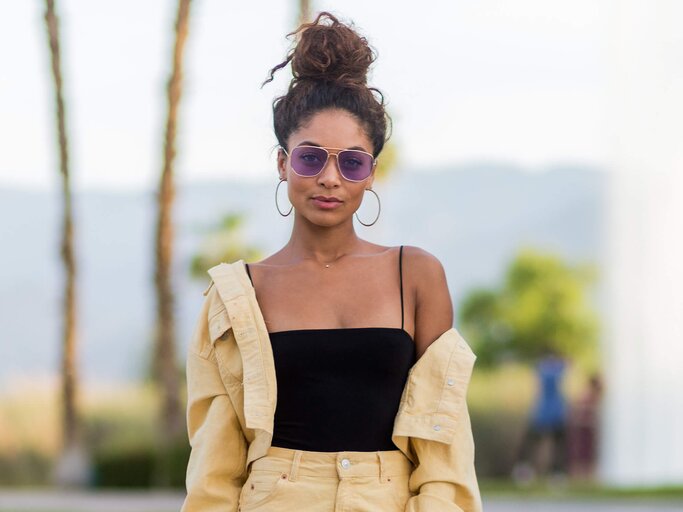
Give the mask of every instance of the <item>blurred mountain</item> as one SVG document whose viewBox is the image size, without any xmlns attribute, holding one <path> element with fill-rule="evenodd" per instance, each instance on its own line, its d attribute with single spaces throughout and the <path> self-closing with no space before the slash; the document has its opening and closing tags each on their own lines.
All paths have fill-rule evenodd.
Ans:
<svg viewBox="0 0 683 512">
<path fill-rule="evenodd" d="M 600 263 L 606 174 L 592 168 L 560 167 L 532 173 L 506 165 L 483 164 L 416 172 L 397 169 L 389 181 L 374 186 L 382 201 L 381 219 L 371 228 L 355 223 L 359 236 L 384 245 L 417 245 L 436 255 L 444 263 L 455 308 L 469 287 L 495 284 L 521 243 L 558 252 L 571 261 Z M 140 378 L 145 374 L 153 326 L 152 248 L 154 195 L 150 192 L 117 192 L 87 191 L 75 195 L 76 245 L 80 268 L 78 295 L 80 314 L 80 367 L 84 379 L 113 381 Z M 0 189 L 0 386 L 13 376 L 53 374 L 59 363 L 60 301 L 61 273 L 58 255 L 59 205 L 55 192 Z M 183 352 L 194 328 L 207 281 L 190 281 L 188 271 L 191 256 L 198 250 L 206 232 L 228 212 L 241 212 L 245 215 L 244 240 L 260 247 L 268 255 L 288 241 L 292 217 L 282 218 L 275 209 L 274 194 L 277 177 L 267 182 L 219 182 L 178 186 L 178 203 L 175 211 L 177 242 L 175 267 L 179 337 Z M 369 223 L 377 213 L 374 195 L 368 194 L 358 215 Z M 285 209 L 286 194 L 280 190 L 280 202 Z"/>
</svg>

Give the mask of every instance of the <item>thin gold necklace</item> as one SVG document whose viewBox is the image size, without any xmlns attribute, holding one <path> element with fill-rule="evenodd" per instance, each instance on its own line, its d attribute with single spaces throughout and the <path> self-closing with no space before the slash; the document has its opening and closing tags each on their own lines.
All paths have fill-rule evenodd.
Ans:
<svg viewBox="0 0 683 512">
<path fill-rule="evenodd" d="M 324 264 L 325 268 L 329 268 L 331 265 L 331 263 L 326 263 Z M 344 255 L 343 255 L 341 256 L 340 256 L 334 260 L 332 261 L 335 262 Z"/>
<path fill-rule="evenodd" d="M 342 254 L 330 262 L 328 263 L 323 263 L 321 262 L 322 265 L 324 265 L 324 268 L 330 268 L 334 262 L 335 262 L 341 258 L 350 254 L 352 253 L 345 253 L 343 254 Z M 313 259 L 311 258 L 306 258 L 309 259 Z"/>
<path fill-rule="evenodd" d="M 329 263 L 324 263 L 325 268 L 330 268 L 331 264 L 335 262 L 341 258 L 342 257 L 347 255 L 347 253 L 346 253 L 339 256 L 333 260 Z"/>
</svg>

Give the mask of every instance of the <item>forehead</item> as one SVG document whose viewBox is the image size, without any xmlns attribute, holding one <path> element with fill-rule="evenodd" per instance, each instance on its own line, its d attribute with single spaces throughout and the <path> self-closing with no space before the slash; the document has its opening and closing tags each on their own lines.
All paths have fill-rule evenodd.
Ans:
<svg viewBox="0 0 683 512">
<path fill-rule="evenodd" d="M 293 132 L 289 138 L 289 147 L 293 147 L 304 141 L 312 142 L 322 146 L 341 148 L 361 147 L 368 152 L 372 152 L 372 144 L 361 124 L 356 117 L 346 111 L 337 109 L 319 111 L 297 130 Z"/>
</svg>

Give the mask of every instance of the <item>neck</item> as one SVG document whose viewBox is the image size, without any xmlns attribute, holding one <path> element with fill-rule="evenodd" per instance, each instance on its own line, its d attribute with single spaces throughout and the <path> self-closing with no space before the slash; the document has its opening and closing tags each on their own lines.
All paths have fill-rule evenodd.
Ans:
<svg viewBox="0 0 683 512">
<path fill-rule="evenodd" d="M 311 260 L 321 264 L 333 262 L 345 255 L 355 252 L 359 245 L 360 241 L 353 228 L 352 219 L 340 225 L 328 227 L 315 225 L 295 218 L 294 226 L 289 240 L 285 247 L 292 261 L 305 260 Z"/>
</svg>

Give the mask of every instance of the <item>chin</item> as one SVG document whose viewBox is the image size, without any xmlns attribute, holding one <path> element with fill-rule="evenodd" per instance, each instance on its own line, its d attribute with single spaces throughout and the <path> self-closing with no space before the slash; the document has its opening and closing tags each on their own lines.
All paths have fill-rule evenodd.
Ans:
<svg viewBox="0 0 683 512">
<path fill-rule="evenodd" d="M 318 226 L 325 227 L 332 227 L 343 223 L 347 220 L 338 214 L 330 212 L 315 212 L 310 215 L 306 215 L 306 220 L 310 223 Z"/>
</svg>

